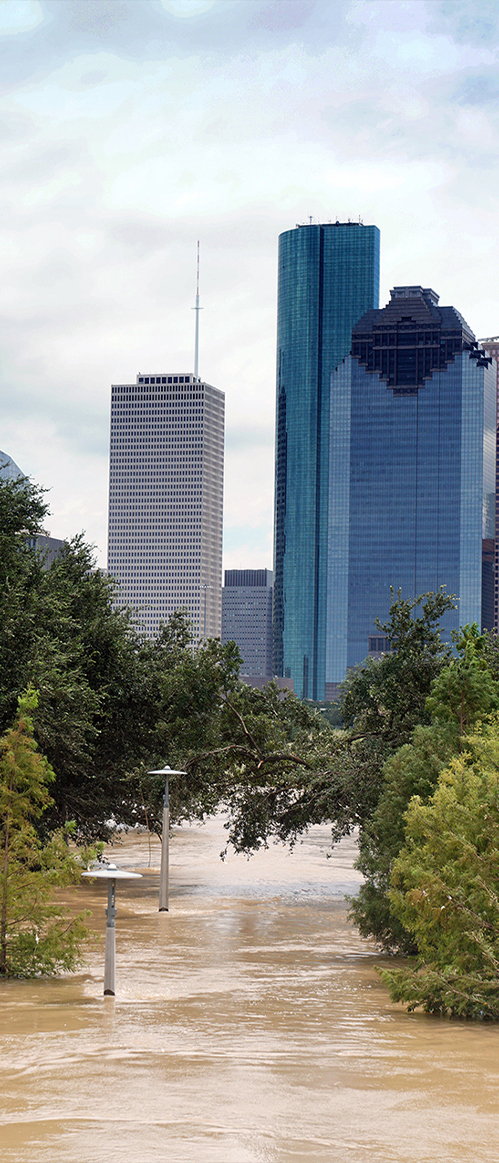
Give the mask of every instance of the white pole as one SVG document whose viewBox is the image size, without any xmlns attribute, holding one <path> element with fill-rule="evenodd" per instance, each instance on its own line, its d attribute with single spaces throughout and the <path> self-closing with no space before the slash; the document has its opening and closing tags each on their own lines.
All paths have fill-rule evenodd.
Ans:
<svg viewBox="0 0 499 1163">
<path fill-rule="evenodd" d="M 163 808 L 161 855 L 159 898 L 159 911 L 169 911 L 169 837 L 170 815 L 169 792 L 169 776 L 185 775 L 186 771 L 175 771 L 166 764 L 164 768 L 151 770 L 147 774 L 165 776 L 165 788 Z"/>
<path fill-rule="evenodd" d="M 199 345 L 199 240 L 197 246 L 197 268 L 196 301 L 195 312 L 196 316 L 195 325 L 195 349 L 194 372 L 195 377 L 198 378 L 198 367 Z"/>
<path fill-rule="evenodd" d="M 169 818 L 170 814 L 169 809 L 169 780 L 167 774 L 165 784 L 165 790 L 163 810 L 161 862 L 160 879 L 159 904 L 159 911 L 169 911 Z"/>
<path fill-rule="evenodd" d="M 115 925 L 116 909 L 115 905 L 116 891 L 116 880 L 122 880 L 141 879 L 141 874 L 130 872 L 120 869 L 114 864 L 100 857 L 97 868 L 88 869 L 82 873 L 83 877 L 91 879 L 107 880 L 108 892 L 108 905 L 106 911 L 105 962 L 104 973 L 104 995 L 115 997 L 115 938 L 116 932 Z"/>
<path fill-rule="evenodd" d="M 108 879 L 108 905 L 106 912 L 105 962 L 104 979 L 104 995 L 115 997 L 115 943 L 116 935 L 115 922 L 116 912 L 115 901 L 116 881 L 113 879 Z"/>
<path fill-rule="evenodd" d="M 199 313 L 201 309 L 199 305 L 199 240 L 197 243 L 197 270 L 196 293 L 196 304 L 194 309 L 196 314 L 195 325 L 195 344 L 194 367 L 194 375 L 197 380 L 198 376 L 199 352 Z"/>
</svg>

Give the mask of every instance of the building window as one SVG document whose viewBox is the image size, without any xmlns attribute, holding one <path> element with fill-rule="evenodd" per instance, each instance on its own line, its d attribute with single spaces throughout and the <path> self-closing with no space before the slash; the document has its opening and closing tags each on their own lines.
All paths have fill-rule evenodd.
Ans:
<svg viewBox="0 0 499 1163">
<path fill-rule="evenodd" d="M 369 646 L 368 648 L 369 654 L 373 654 L 388 653 L 391 648 L 390 640 L 387 637 L 371 636 L 369 638 Z"/>
</svg>

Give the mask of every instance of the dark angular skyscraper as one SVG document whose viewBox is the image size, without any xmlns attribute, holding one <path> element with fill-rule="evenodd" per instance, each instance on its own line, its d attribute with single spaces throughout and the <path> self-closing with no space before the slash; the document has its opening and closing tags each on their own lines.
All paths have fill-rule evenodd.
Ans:
<svg viewBox="0 0 499 1163">
<path fill-rule="evenodd" d="M 329 466 L 330 374 L 350 352 L 352 329 L 365 312 L 379 306 L 379 230 L 356 222 L 299 226 L 282 234 L 279 240 L 276 451 L 274 550 L 274 672 L 292 678 L 297 696 L 322 700 L 325 694 Z"/>
<path fill-rule="evenodd" d="M 466 623 L 482 624 L 482 539 L 494 538 L 495 486 L 495 370 L 459 312 L 454 307 L 439 307 L 436 293 L 418 286 L 395 287 L 385 309 L 367 312 L 353 328 L 351 354 L 336 369 L 331 378 L 330 422 L 328 590 L 326 680 L 331 684 L 342 682 L 349 668 L 389 647 L 376 630 L 375 618 L 385 621 L 389 612 L 391 586 L 409 600 L 443 586 L 458 598 L 458 609 L 448 613 L 443 623 L 446 634 Z"/>
</svg>

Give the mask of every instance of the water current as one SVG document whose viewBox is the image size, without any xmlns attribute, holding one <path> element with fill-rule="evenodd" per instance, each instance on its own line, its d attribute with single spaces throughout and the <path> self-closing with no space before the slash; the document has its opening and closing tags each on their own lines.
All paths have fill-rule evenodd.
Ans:
<svg viewBox="0 0 499 1163">
<path fill-rule="evenodd" d="M 291 855 L 278 846 L 249 860 L 232 854 L 224 864 L 218 858 L 225 839 L 220 820 L 172 830 L 170 912 L 157 913 L 159 845 L 144 836 L 128 835 L 107 854 L 123 867 L 144 873 L 142 879 L 117 885 L 116 998 L 103 998 L 105 887 L 84 881 L 76 894 L 79 904 L 92 909 L 91 925 L 101 937 L 82 972 L 53 980 L 3 983 L 0 987 L 0 1163 L 325 1163 L 495 1163 L 499 1155 L 499 1028 L 409 1014 L 391 1003 L 373 968 L 381 959 L 348 922 L 343 894 L 355 892 L 354 844 L 344 840 L 328 861 L 329 831 L 316 827 Z"/>
</svg>

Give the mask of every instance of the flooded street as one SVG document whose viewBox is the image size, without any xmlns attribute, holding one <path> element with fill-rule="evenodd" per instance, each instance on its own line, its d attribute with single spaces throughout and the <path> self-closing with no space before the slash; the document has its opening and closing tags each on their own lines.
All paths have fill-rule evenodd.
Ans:
<svg viewBox="0 0 499 1163">
<path fill-rule="evenodd" d="M 391 1004 L 372 967 L 379 959 L 346 920 L 343 893 L 356 891 L 357 875 L 352 869 L 353 843 L 346 841 L 327 860 L 328 830 L 316 827 L 292 855 L 277 847 L 248 861 L 232 854 L 224 864 L 218 858 L 225 834 L 219 821 L 174 830 L 171 845 L 170 913 L 157 913 L 159 843 L 153 842 L 150 868 L 147 836 L 129 837 L 107 853 L 122 867 L 143 872 L 143 879 L 117 885 L 116 999 L 103 997 L 105 887 L 83 881 L 77 899 L 93 910 L 92 927 L 103 936 L 82 973 L 51 981 L 9 982 L 0 986 L 0 1156 L 2 1163 L 301 1163 L 496 1163 L 499 1137 L 499 1029 L 408 1014 Z"/>
</svg>

